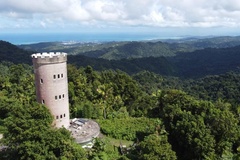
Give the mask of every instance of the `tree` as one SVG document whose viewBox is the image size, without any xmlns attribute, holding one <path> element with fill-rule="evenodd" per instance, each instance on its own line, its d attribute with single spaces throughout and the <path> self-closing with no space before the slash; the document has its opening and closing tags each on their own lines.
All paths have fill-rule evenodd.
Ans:
<svg viewBox="0 0 240 160">
<path fill-rule="evenodd" d="M 233 147 L 234 146 L 239 147 L 239 145 L 238 141 L 240 141 L 240 132 L 239 121 L 235 116 L 230 110 L 231 106 L 229 103 L 225 103 L 221 101 L 217 101 L 219 102 L 216 102 L 213 109 L 212 109 L 210 114 L 206 114 L 206 123 L 210 126 L 211 132 L 214 136 L 216 141 L 216 153 L 221 156 L 223 156 L 227 154 L 233 152 L 231 153 L 237 152 L 237 148 Z"/>
<path fill-rule="evenodd" d="M 160 116 L 163 120 L 167 130 L 169 134 L 169 140 L 177 154 L 178 158 L 183 159 L 214 159 L 226 156 L 237 152 L 234 148 L 238 147 L 237 143 L 239 142 L 239 121 L 229 109 L 229 104 L 226 104 L 219 102 L 214 105 L 214 104 L 208 101 L 203 101 L 197 100 L 192 97 L 181 91 L 175 90 L 171 90 L 167 91 L 163 91 L 160 96 L 159 102 Z"/>
<path fill-rule="evenodd" d="M 108 139 L 104 138 L 95 138 L 94 141 L 95 142 L 93 148 L 90 150 L 88 155 L 88 159 L 93 160 L 102 160 L 115 159 L 119 159 L 120 157 L 120 155 L 118 151 L 115 146 L 111 145 L 111 144 Z"/>
<path fill-rule="evenodd" d="M 172 160 L 177 159 L 175 152 L 172 150 L 171 146 L 168 142 L 168 139 L 166 133 L 164 133 L 159 135 L 157 134 L 151 134 L 148 136 L 144 138 L 144 140 L 139 143 L 136 148 L 137 148 L 138 152 L 138 159 L 143 160 Z"/>
<path fill-rule="evenodd" d="M 58 129 L 54 128 L 51 126 L 53 118 L 48 110 L 45 106 L 35 103 L 31 105 L 21 106 L 12 106 L 11 110 L 8 117 L 4 120 L 7 131 L 4 135 L 3 143 L 9 148 L 0 156 L 4 155 L 6 159 L 69 159 L 86 159 L 86 155 L 84 151 L 79 144 L 78 146 L 71 137 L 70 132 L 64 128 Z"/>
<path fill-rule="evenodd" d="M 102 107 L 103 112 L 103 116 L 106 120 L 108 112 L 111 111 L 112 111 L 112 107 L 110 106 L 112 106 L 114 101 L 113 92 L 113 87 L 112 89 L 111 85 L 106 84 L 104 85 L 100 85 L 98 86 L 97 91 L 99 94 L 100 102 L 99 102 Z"/>
</svg>

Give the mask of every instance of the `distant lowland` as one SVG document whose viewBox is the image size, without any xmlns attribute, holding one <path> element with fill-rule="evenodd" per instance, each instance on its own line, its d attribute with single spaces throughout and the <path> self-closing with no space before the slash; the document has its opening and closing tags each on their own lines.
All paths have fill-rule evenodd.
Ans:
<svg viewBox="0 0 240 160">
<path fill-rule="evenodd" d="M 69 41 L 44 42 L 28 44 L 14 45 L 5 41 L 0 41 L 0 61 L 9 61 L 15 63 L 24 63 L 31 64 L 31 58 L 29 57 L 32 53 L 41 52 L 64 52 L 68 53 L 68 63 L 81 67 L 91 66 L 96 70 L 102 71 L 106 69 L 121 70 L 129 74 L 134 74 L 143 71 L 148 71 L 167 76 L 174 76 L 184 78 L 197 78 L 209 75 L 213 75 L 225 73 L 231 71 L 239 71 L 240 65 L 240 36 L 230 37 L 232 36 L 224 36 L 220 37 L 191 37 L 179 39 L 169 39 L 136 41 L 132 40 L 126 41 L 85 42 Z"/>
</svg>

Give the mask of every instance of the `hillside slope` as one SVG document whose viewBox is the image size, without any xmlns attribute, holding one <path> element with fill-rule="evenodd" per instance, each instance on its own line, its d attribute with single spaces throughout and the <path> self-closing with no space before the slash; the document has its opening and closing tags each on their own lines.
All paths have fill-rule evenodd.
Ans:
<svg viewBox="0 0 240 160">
<path fill-rule="evenodd" d="M 32 52 L 21 49 L 18 47 L 8 42 L 4 41 L 1 41 L 0 39 L 0 61 L 7 61 L 15 63 L 22 63 L 31 64 L 31 60 L 30 56 L 32 53 Z"/>
<path fill-rule="evenodd" d="M 236 47 L 222 48 L 207 48 L 202 50 L 198 50 L 190 53 L 181 53 L 174 57 L 168 58 L 169 61 L 175 65 L 179 72 L 178 71 L 179 76 L 186 77 L 200 77 L 206 75 L 211 75 L 224 73 L 230 71 L 235 71 L 240 69 L 240 54 L 239 49 L 240 51 L 240 46 L 234 46 Z"/>
<path fill-rule="evenodd" d="M 134 74 L 143 70 L 145 70 L 163 75 L 174 76 L 185 78 L 197 78 L 202 77 L 208 75 L 213 75 L 220 74 L 231 71 L 235 71 L 239 70 L 240 66 L 240 61 L 239 63 L 240 55 L 240 46 L 234 46 L 236 47 L 222 48 L 207 48 L 202 50 L 198 50 L 191 52 L 180 52 L 176 53 L 176 56 L 166 57 L 155 57 L 151 56 L 142 58 L 133 58 L 117 60 L 108 60 L 101 58 L 95 58 L 89 57 L 82 55 L 68 55 L 68 64 L 74 64 L 79 67 L 83 66 L 85 67 L 89 65 L 93 67 L 96 70 L 114 69 L 114 70 L 118 69 L 130 74 Z M 30 56 L 33 52 L 23 50 L 7 42 L 0 41 L 0 45 L 1 49 L 0 54 L 0 61 L 9 61 L 15 63 L 26 63 L 32 65 Z M 142 45 L 136 42 L 131 42 L 133 43 L 128 43 L 128 49 L 124 48 L 130 53 L 135 51 L 140 53 L 142 50 Z M 106 52 L 106 47 L 99 52 L 96 51 L 96 54 L 100 54 Z M 155 45 L 156 43 L 149 44 L 148 49 L 155 48 L 149 45 Z M 158 52 L 162 52 L 161 50 Z"/>
<path fill-rule="evenodd" d="M 136 58 L 153 57 L 162 57 L 160 56 L 169 57 L 174 56 L 178 53 L 186 52 L 190 52 L 206 48 L 223 48 L 232 47 L 240 45 L 240 37 L 229 37 L 224 37 L 200 38 L 192 38 L 172 40 L 150 41 L 142 42 L 144 41 L 132 42 L 119 42 L 97 43 L 80 43 L 73 42 L 68 43 L 64 42 L 45 42 L 36 44 L 20 45 L 21 48 L 38 52 L 58 51 L 65 52 L 72 55 L 84 55 L 88 57 L 108 59 L 109 60 L 115 60 Z"/>
</svg>

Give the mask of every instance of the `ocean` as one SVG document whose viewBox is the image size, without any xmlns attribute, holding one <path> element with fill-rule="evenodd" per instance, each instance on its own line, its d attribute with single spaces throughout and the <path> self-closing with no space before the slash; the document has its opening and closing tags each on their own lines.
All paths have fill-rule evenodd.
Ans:
<svg viewBox="0 0 240 160">
<path fill-rule="evenodd" d="M 17 33 L 0 33 L 0 40 L 7 41 L 11 43 L 16 45 L 25 44 L 29 44 L 43 42 L 100 42 L 121 41 L 143 41 L 147 40 L 164 39 L 169 38 L 167 37 L 162 37 L 161 35 L 157 35 L 152 33 L 138 33 L 140 34 L 134 33 L 136 34 L 130 33 Z"/>
</svg>

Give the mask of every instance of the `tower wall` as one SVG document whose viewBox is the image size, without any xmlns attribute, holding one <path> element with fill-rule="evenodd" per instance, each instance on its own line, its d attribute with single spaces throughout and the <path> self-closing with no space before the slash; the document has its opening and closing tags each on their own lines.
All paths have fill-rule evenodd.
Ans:
<svg viewBox="0 0 240 160">
<path fill-rule="evenodd" d="M 54 118 L 53 124 L 58 128 L 62 127 L 68 128 L 70 124 L 69 111 L 68 87 L 67 72 L 67 64 L 66 66 L 67 58 L 67 54 L 58 52 L 56 53 L 51 52 L 49 53 L 42 53 L 32 54 L 33 67 L 34 66 L 35 81 L 37 100 L 38 102 L 46 105 L 49 109 Z"/>
</svg>

